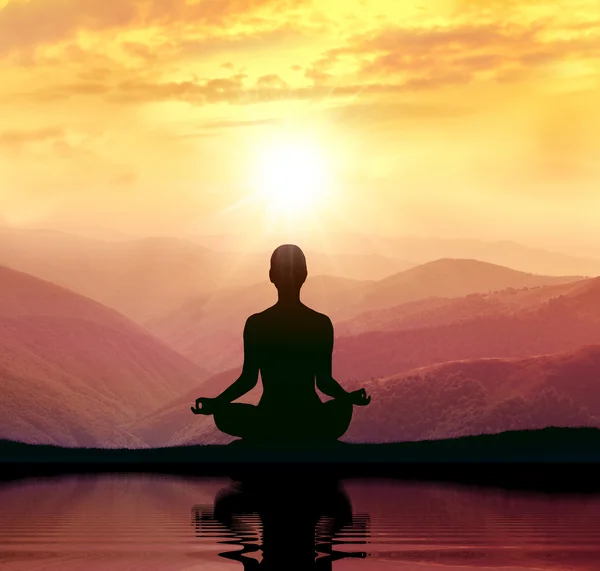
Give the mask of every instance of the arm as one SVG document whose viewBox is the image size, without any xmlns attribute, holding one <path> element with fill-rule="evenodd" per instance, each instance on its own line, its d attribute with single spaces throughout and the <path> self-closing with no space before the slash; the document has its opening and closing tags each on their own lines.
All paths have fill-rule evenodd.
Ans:
<svg viewBox="0 0 600 571">
<path fill-rule="evenodd" d="M 251 390 L 257 385 L 259 370 L 254 342 L 253 328 L 251 318 L 246 321 L 243 335 L 244 345 L 244 360 L 242 372 L 239 378 L 220 394 L 216 399 L 219 404 L 228 404 L 244 395 Z"/>
<path fill-rule="evenodd" d="M 252 316 L 246 322 L 244 330 L 244 360 L 242 372 L 239 378 L 226 389 L 217 398 L 207 398 L 201 397 L 196 400 L 195 406 L 191 409 L 194 414 L 211 415 L 221 405 L 228 404 L 244 395 L 255 387 L 258 381 L 258 377 L 259 369 L 254 341 L 254 337 Z"/>
<path fill-rule="evenodd" d="M 332 377 L 332 357 L 334 342 L 334 330 L 330 319 L 326 317 L 326 322 L 323 328 L 323 340 L 316 372 L 316 384 L 318 389 L 326 395 L 335 398 L 342 398 L 348 396 L 349 393 Z"/>
<path fill-rule="evenodd" d="M 348 399 L 353 405 L 360 406 L 365 406 L 370 403 L 371 397 L 367 395 L 365 389 L 361 389 L 351 392 L 346 391 L 332 376 L 332 357 L 334 341 L 334 333 L 333 326 L 330 319 L 326 317 L 326 323 L 323 329 L 323 346 L 319 356 L 319 361 L 317 365 L 316 378 L 317 388 L 323 393 L 336 399 Z"/>
</svg>

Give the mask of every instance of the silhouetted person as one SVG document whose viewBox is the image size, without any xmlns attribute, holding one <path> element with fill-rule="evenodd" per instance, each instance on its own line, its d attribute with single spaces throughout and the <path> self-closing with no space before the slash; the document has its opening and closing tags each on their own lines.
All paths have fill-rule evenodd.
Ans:
<svg viewBox="0 0 600 571">
<path fill-rule="evenodd" d="M 347 393 L 332 376 L 333 326 L 328 317 L 309 308 L 300 301 L 300 290 L 308 275 L 305 256 L 298 246 L 284 245 L 276 249 L 271 258 L 270 280 L 278 290 L 278 302 L 267 310 L 249 317 L 244 328 L 244 362 L 241 376 L 217 398 L 197 398 L 194 414 L 214 415 L 216 426 L 223 432 L 255 443 L 278 442 L 319 444 L 334 441 L 345 433 L 351 421 L 353 405 L 364 406 L 369 404 L 370 398 L 363 389 Z M 258 406 L 233 402 L 257 386 L 259 371 L 263 385 L 263 394 Z M 323 404 L 315 389 L 315 379 L 317 388 L 333 399 Z"/>
<path fill-rule="evenodd" d="M 193 506 L 193 521 L 199 536 L 203 535 L 204 528 L 210 535 L 215 533 L 213 522 L 218 522 L 234 533 L 236 538 L 226 543 L 241 546 L 242 550 L 219 553 L 221 557 L 238 561 L 243 564 L 245 571 L 296 569 L 320 571 L 331 571 L 333 561 L 345 558 L 365 558 L 365 552 L 343 552 L 333 550 L 334 538 L 342 529 L 353 530 L 353 543 L 357 543 L 356 537 L 367 538 L 367 523 L 364 518 L 355 520 L 349 498 L 336 480 L 320 477 L 317 481 L 307 482 L 302 475 L 297 481 L 291 481 L 286 478 L 257 478 L 253 481 L 245 480 L 218 493 L 213 510 L 203 506 Z M 257 534 L 257 525 L 252 525 L 253 515 L 259 515 L 262 525 L 261 538 Z M 261 562 L 247 555 L 261 550 L 263 556 Z"/>
</svg>

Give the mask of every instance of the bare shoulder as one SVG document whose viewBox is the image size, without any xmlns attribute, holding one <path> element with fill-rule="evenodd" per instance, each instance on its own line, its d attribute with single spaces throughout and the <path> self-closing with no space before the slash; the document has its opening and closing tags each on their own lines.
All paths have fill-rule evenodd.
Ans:
<svg viewBox="0 0 600 571">
<path fill-rule="evenodd" d="M 249 330 L 255 331 L 262 328 L 267 327 L 272 323 L 275 317 L 276 313 L 274 310 L 274 307 L 270 307 L 262 311 L 255 313 L 249 316 L 246 321 L 246 329 Z"/>
<path fill-rule="evenodd" d="M 324 330 L 330 330 L 333 326 L 331 320 L 328 316 L 324 314 L 307 307 L 309 314 L 310 319 L 314 322 L 315 325 Z"/>
<path fill-rule="evenodd" d="M 274 307 L 272 306 L 260 312 L 255 313 L 251 315 L 247 318 L 247 323 L 258 324 L 262 322 L 267 321 L 271 317 L 274 312 Z"/>
<path fill-rule="evenodd" d="M 261 316 L 263 315 L 260 313 L 256 313 L 249 316 L 246 321 L 245 328 L 246 332 L 256 329 L 256 328 L 260 323 L 262 319 Z"/>
</svg>

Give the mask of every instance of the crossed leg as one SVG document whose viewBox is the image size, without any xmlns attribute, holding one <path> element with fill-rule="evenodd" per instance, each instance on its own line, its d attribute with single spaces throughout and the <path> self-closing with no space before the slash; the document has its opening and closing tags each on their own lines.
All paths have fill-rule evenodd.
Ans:
<svg viewBox="0 0 600 571">
<path fill-rule="evenodd" d="M 352 404 L 342 400 L 334 399 L 322 404 L 316 410 L 296 411 L 284 411 L 278 414 L 268 413 L 256 406 L 248 404 L 234 403 L 222 407 L 214 413 L 214 417 L 217 428 L 224 433 L 241 438 L 256 441 L 262 441 L 278 439 L 309 440 L 317 442 L 336 440 L 342 436 L 348 429 L 352 417 L 353 409 Z"/>
<path fill-rule="evenodd" d="M 219 408 L 214 415 L 214 420 L 217 427 L 223 433 L 241 438 L 254 438 L 258 436 L 261 423 L 260 412 L 257 406 L 239 403 L 233 403 Z"/>
</svg>

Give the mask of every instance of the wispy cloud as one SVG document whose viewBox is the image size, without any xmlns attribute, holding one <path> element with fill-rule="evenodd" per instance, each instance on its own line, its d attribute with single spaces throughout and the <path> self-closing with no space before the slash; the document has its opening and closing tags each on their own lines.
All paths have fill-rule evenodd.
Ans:
<svg viewBox="0 0 600 571">
<path fill-rule="evenodd" d="M 47 128 L 29 130 L 16 130 L 0 131 L 0 147 L 15 149 L 20 149 L 29 144 L 42 142 L 55 141 L 64 138 L 65 133 L 63 129 L 55 127 Z"/>
<path fill-rule="evenodd" d="M 150 26 L 177 24 L 212 27 L 220 27 L 233 23 L 241 18 L 259 15 L 266 10 L 280 10 L 305 4 L 305 0 L 202 0 L 198 2 L 189 2 L 185 0 L 146 0 L 139 2 L 127 0 L 30 0 L 10 0 L 0 11 L 0 54 L 44 44 L 60 42 L 72 38 L 80 31 L 98 32 L 135 27 L 142 28 Z"/>
</svg>

